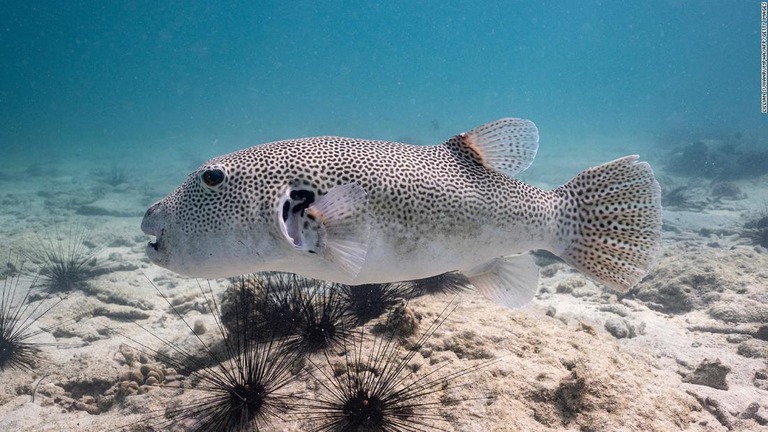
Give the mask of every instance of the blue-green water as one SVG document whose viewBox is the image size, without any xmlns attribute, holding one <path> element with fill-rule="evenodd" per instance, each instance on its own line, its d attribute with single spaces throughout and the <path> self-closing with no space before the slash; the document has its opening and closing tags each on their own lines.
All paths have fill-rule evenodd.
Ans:
<svg viewBox="0 0 768 432">
<path fill-rule="evenodd" d="M 198 384 L 179 393 L 179 370 L 166 370 L 163 385 L 132 396 L 124 384 L 145 382 L 132 347 L 162 363 L 155 342 L 176 343 L 190 353 L 202 352 L 198 321 L 209 327 L 205 337 L 220 341 L 215 315 L 202 310 L 201 281 L 186 279 L 149 261 L 146 251 L 153 237 L 141 232 L 142 215 L 207 158 L 271 140 L 328 134 L 429 144 L 505 116 L 529 118 L 539 126 L 540 145 L 536 161 L 521 179 L 540 187 L 553 187 L 588 167 L 631 153 L 650 162 L 662 187 L 663 221 L 662 250 L 654 269 L 628 293 L 614 293 L 549 256 L 537 255 L 541 269 L 537 297 L 523 309 L 501 309 L 471 289 L 458 294 L 455 314 L 422 350 L 406 343 L 418 356 L 395 368 L 410 373 L 400 384 L 412 390 L 436 375 L 442 392 L 433 394 L 436 424 L 447 431 L 630 430 L 696 431 L 755 430 L 768 426 L 768 288 L 768 138 L 767 116 L 760 113 L 761 4 L 757 1 L 380 1 L 23 1 L 0 1 L 0 234 L 2 301 L 21 292 L 41 293 L 57 259 L 34 258 L 41 251 L 83 246 L 88 280 L 60 297 L 61 305 L 36 321 L 43 349 L 40 364 L 22 373 L 0 370 L 0 431 L 114 430 L 125 425 L 168 425 L 164 415 L 200 396 Z M 440 294 L 413 300 L 405 317 L 422 317 L 422 330 L 451 300 Z M 318 422 L 299 409 L 264 430 L 307 430 Z M 290 391 L 314 400 L 323 393 L 320 377 L 311 376 Z M 456 373 L 490 359 L 487 369 Z M 217 297 L 230 283 L 212 281 Z M 444 386 L 454 378 L 466 379 L 468 385 Z M 167 307 L 169 301 L 179 309 L 184 322 Z M 15 280 L 16 261 L 26 264 Z M 0 315 L 12 303 L 0 301 Z M 361 341 L 374 343 L 361 329 Z M 330 358 L 351 360 L 345 353 Z"/>
<path fill-rule="evenodd" d="M 670 136 L 702 137 L 742 132 L 745 137 L 758 137 L 767 125 L 760 111 L 760 4 L 756 1 L 645 1 L 641 2 L 477 1 L 261 1 L 234 2 L 74 1 L 5 2 L 0 7 L 0 145 L 6 155 L 104 152 L 129 146 L 136 157 L 155 155 L 157 147 L 173 148 L 201 159 L 266 141 L 289 137 L 330 134 L 430 143 L 505 115 L 534 119 L 542 132 L 542 152 L 578 151 L 575 145 L 590 146 L 593 136 L 634 136 L 637 144 L 616 153 L 640 152 Z"/>
</svg>

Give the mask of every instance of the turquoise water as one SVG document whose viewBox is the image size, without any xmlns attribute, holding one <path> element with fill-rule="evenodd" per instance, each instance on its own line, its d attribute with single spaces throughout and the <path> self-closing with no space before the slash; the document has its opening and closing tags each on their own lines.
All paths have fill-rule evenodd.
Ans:
<svg viewBox="0 0 768 432">
<path fill-rule="evenodd" d="M 123 386 L 151 382 L 139 364 L 163 364 L 159 350 L 177 342 L 184 353 L 201 354 L 201 340 L 220 342 L 216 320 L 200 283 L 219 298 L 230 282 L 187 279 L 151 262 L 146 251 L 156 237 L 141 232 L 141 219 L 152 203 L 166 196 L 207 158 L 272 140 L 317 135 L 337 135 L 430 145 L 504 116 L 527 118 L 539 125 L 540 146 L 534 164 L 518 177 L 538 187 L 555 187 L 586 168 L 631 153 L 651 163 L 662 188 L 662 250 L 654 269 L 628 293 L 613 292 L 546 254 L 537 254 L 539 292 L 527 307 L 502 310 L 473 289 L 453 298 L 439 294 L 421 297 L 398 312 L 406 326 L 421 320 L 421 328 L 456 304 L 455 313 L 423 348 L 402 343 L 416 358 L 406 357 L 407 387 L 464 379 L 471 384 L 441 389 L 435 419 L 446 431 L 631 430 L 696 431 L 753 430 L 768 425 L 768 198 L 768 117 L 760 112 L 761 4 L 757 1 L 379 1 L 10 1 L 0 2 L 0 234 L 1 316 L 16 293 L 31 292 L 29 305 L 62 299 L 51 313 L 33 316 L 43 350 L 40 363 L 22 373 L 0 370 L 0 431 L 114 430 L 127 424 L 169 425 L 157 414 L 195 400 L 197 388 L 177 393 L 180 370 L 162 372 L 167 380 L 143 394 Z M 87 264 L 79 288 L 39 299 L 58 259 L 39 255 L 49 249 L 68 254 L 73 243 Z M 264 430 L 307 430 L 314 420 L 299 409 Z M 320 372 L 291 389 L 306 398 L 322 394 Z M 453 275 L 444 285 L 465 288 L 465 276 Z M 459 376 L 489 358 L 498 362 Z M 204 250 L 213 254 L 230 246 L 217 244 Z M 360 330 L 361 344 L 377 340 Z M 351 361 L 343 352 L 328 360 Z"/>
<path fill-rule="evenodd" d="M 534 119 L 542 132 L 542 155 L 595 144 L 597 137 L 634 137 L 632 147 L 616 149 L 616 153 L 639 152 L 669 136 L 707 136 L 739 132 L 754 138 L 765 132 L 765 117 L 759 113 L 760 2 L 739 0 L 622 2 L 504 1 L 413 1 L 358 2 L 354 1 L 272 1 L 212 3 L 197 1 L 173 2 L 129 1 L 5 2 L 0 8 L 3 23 L 0 35 L 0 143 L 6 155 L 117 153 L 129 145 L 134 156 L 152 158 L 160 147 L 201 159 L 266 141 L 290 137 L 329 134 L 430 143 L 505 115 Z"/>
</svg>

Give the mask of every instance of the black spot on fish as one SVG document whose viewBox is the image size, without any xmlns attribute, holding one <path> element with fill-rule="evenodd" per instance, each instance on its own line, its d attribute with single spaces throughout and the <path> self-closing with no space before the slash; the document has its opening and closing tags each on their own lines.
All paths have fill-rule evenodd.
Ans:
<svg viewBox="0 0 768 432">
<path fill-rule="evenodd" d="M 291 199 L 304 202 L 308 204 L 308 205 L 313 203 L 315 199 L 315 193 L 311 191 L 307 190 L 292 190 L 290 194 Z"/>
<path fill-rule="evenodd" d="M 290 203 L 287 201 L 286 201 L 283 206 L 282 211 L 282 218 L 284 222 L 287 221 L 290 209 Z"/>
<path fill-rule="evenodd" d="M 290 192 L 290 197 L 292 200 L 299 201 L 294 206 L 291 211 L 295 214 L 301 212 L 310 206 L 315 200 L 315 193 L 311 191 L 307 190 L 295 190 Z"/>
</svg>

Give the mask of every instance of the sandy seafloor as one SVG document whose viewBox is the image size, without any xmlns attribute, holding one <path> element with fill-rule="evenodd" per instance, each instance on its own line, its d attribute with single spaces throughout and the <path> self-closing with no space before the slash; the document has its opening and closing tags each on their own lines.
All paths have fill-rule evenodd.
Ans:
<svg viewBox="0 0 768 432">
<path fill-rule="evenodd" d="M 438 409 L 435 427 L 451 431 L 581 430 L 602 431 L 691 431 L 768 430 L 768 252 L 739 235 L 743 222 L 765 207 L 767 178 L 736 181 L 743 195 L 713 198 L 709 183 L 675 178 L 656 166 L 663 187 L 696 183 L 688 192 L 695 208 L 665 208 L 664 249 L 656 270 L 629 294 L 623 297 L 607 292 L 564 264 L 543 259 L 539 295 L 529 306 L 518 310 L 501 309 L 472 291 L 457 297 L 458 308 L 413 360 L 414 379 L 442 366 L 440 373 L 451 373 L 496 357 L 501 360 L 458 379 L 461 386 L 433 395 L 438 400 L 454 401 Z M 163 153 L 154 157 L 153 165 L 120 163 L 126 182 L 111 187 L 103 179 L 116 164 L 108 160 L 54 160 L 14 165 L 0 177 L 0 236 L 4 248 L 17 252 L 74 223 L 92 227 L 91 243 L 107 245 L 97 256 L 98 266 L 108 270 L 91 281 L 87 290 L 75 290 L 37 323 L 46 330 L 35 340 L 60 344 L 43 348 L 44 354 L 31 371 L 6 370 L 0 373 L 0 431 L 101 431 L 139 424 L 186 397 L 171 386 L 159 385 L 110 406 L 99 402 L 139 363 L 127 363 L 126 346 L 137 345 L 120 334 L 159 348 L 160 343 L 134 324 L 134 320 L 163 338 L 174 339 L 191 351 L 198 349 L 188 328 L 173 314 L 148 280 L 152 280 L 183 312 L 187 322 L 201 321 L 210 328 L 206 335 L 215 338 L 210 314 L 200 313 L 201 296 L 196 280 L 187 280 L 149 263 L 143 252 L 148 239 L 138 228 L 146 206 L 171 191 L 184 177 L 168 172 L 190 172 L 200 161 L 175 158 L 165 165 Z M 597 162 L 589 155 L 583 163 L 570 157 L 554 177 L 543 166 L 535 172 L 550 186 Z M 414 299 L 409 306 L 424 317 L 436 316 L 451 298 L 447 294 Z M 306 430 L 312 426 L 287 415 L 262 429 L 266 431 Z M 310 376 L 290 389 L 310 397 L 318 386 Z M 27 262 L 21 284 L 29 284 L 37 266 Z M 216 291 L 227 285 L 222 281 L 213 284 Z M 536 164 L 558 163 L 539 159 Z"/>
</svg>

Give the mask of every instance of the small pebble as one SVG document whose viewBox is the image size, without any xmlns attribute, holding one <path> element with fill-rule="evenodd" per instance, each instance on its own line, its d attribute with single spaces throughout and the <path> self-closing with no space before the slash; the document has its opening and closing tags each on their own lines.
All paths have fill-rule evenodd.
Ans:
<svg viewBox="0 0 768 432">
<path fill-rule="evenodd" d="M 144 375 L 139 371 L 134 370 L 130 372 L 129 379 L 132 382 L 138 383 L 142 383 L 144 380 Z"/>
<path fill-rule="evenodd" d="M 196 335 L 202 335 L 206 333 L 207 329 L 203 321 L 201 320 L 196 320 L 194 323 L 193 330 Z"/>
<path fill-rule="evenodd" d="M 727 342 L 732 343 L 740 343 L 750 339 L 750 336 L 745 334 L 729 334 L 726 338 Z"/>
<path fill-rule="evenodd" d="M 626 338 L 630 337 L 631 331 L 625 320 L 617 317 L 612 317 L 607 319 L 604 326 L 607 331 L 616 338 L 619 339 Z"/>
<path fill-rule="evenodd" d="M 749 419 L 753 418 L 760 408 L 760 405 L 756 402 L 752 402 L 743 412 L 739 413 L 738 418 L 741 419 Z"/>
</svg>

